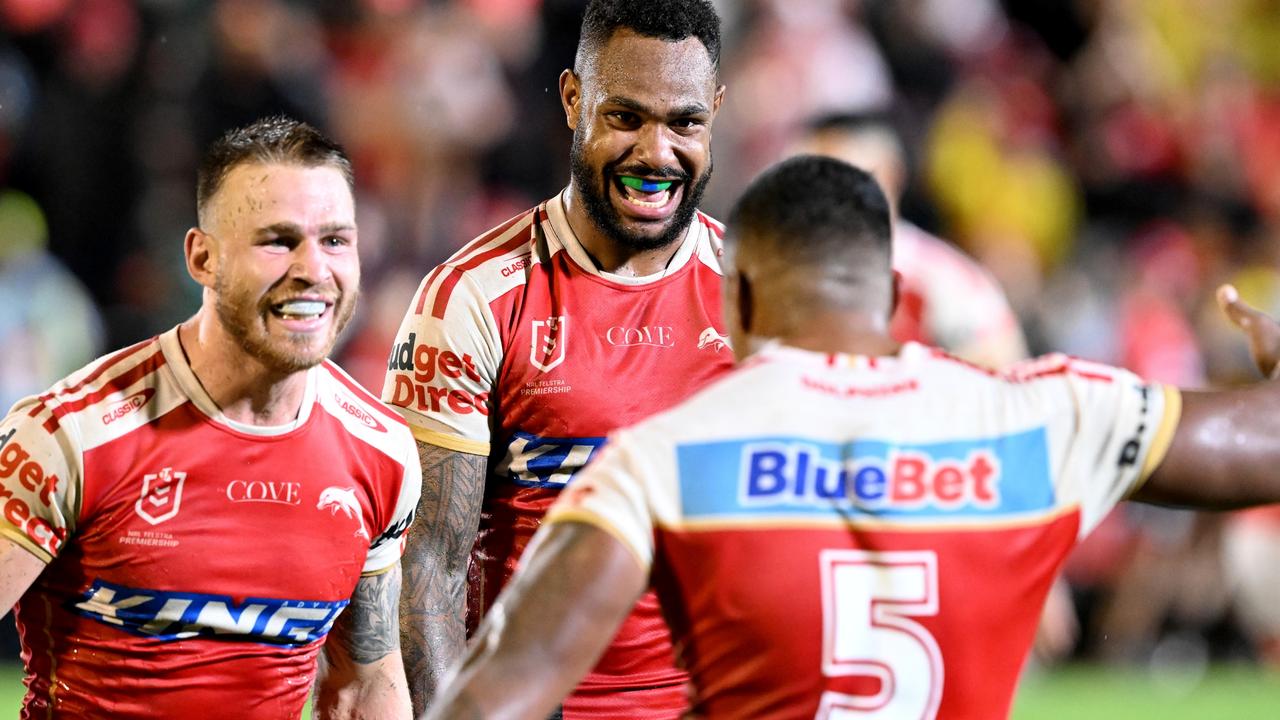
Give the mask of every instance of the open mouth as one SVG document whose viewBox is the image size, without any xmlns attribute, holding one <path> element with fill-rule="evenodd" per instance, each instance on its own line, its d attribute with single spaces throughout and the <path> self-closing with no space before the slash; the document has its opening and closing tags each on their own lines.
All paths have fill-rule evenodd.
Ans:
<svg viewBox="0 0 1280 720">
<path fill-rule="evenodd" d="M 323 300 L 295 298 L 271 305 L 271 311 L 276 317 L 288 321 L 312 321 L 318 319 L 326 313 L 332 304 Z"/>
<path fill-rule="evenodd" d="M 678 196 L 682 185 L 681 180 L 663 177 L 649 177 L 622 174 L 614 176 L 614 185 L 621 199 L 638 214 L 644 216 L 665 215 L 667 210 Z"/>
</svg>

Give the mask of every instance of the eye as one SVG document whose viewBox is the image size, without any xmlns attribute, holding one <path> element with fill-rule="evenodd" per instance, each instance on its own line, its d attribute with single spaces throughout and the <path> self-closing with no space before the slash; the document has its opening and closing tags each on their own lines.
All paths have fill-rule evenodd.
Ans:
<svg viewBox="0 0 1280 720">
<path fill-rule="evenodd" d="M 641 119 L 636 113 L 628 111 L 615 111 L 607 113 L 607 117 L 612 120 L 615 124 L 625 127 L 637 127 L 641 124 Z"/>
<path fill-rule="evenodd" d="M 670 122 L 670 126 L 674 129 L 678 131 L 686 134 L 697 130 L 705 125 L 705 121 L 696 117 L 686 117 L 674 119 Z"/>
<path fill-rule="evenodd" d="M 328 247 L 343 247 L 351 244 L 351 240 L 345 236 L 339 235 L 328 235 L 323 238 L 321 242 Z"/>
</svg>

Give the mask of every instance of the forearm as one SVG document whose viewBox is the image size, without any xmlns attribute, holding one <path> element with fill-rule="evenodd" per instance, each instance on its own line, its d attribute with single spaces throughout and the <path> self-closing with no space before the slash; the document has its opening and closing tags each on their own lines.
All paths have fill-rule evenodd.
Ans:
<svg viewBox="0 0 1280 720">
<path fill-rule="evenodd" d="M 521 568 L 487 615 L 458 673 L 440 693 L 427 717 L 437 720 L 464 718 L 544 718 L 593 666 L 647 584 L 647 575 L 627 549 L 601 529 L 579 523 L 557 523 L 543 530 L 526 553 Z"/>
<path fill-rule="evenodd" d="M 316 720 L 381 720 L 395 718 L 408 718 L 412 716 L 409 695 L 402 662 L 398 653 L 393 653 L 360 668 L 354 673 L 351 668 L 337 668 L 331 658 L 325 671 L 318 676 L 315 710 Z"/>
<path fill-rule="evenodd" d="M 423 557 L 426 549 L 415 547 L 424 543 L 411 538 L 405 553 L 405 582 L 401 591 L 400 640 L 404 665 L 415 712 L 420 712 L 430 701 L 448 669 L 461 658 L 466 646 L 466 588 L 465 563 L 453 572 L 441 571 L 434 560 Z"/>
<path fill-rule="evenodd" d="M 400 656 L 397 627 L 401 576 L 398 564 L 387 572 L 361 579 L 346 610 L 334 625 L 324 646 L 325 661 L 320 664 L 316 680 L 316 718 L 326 719 L 354 720 L 365 717 L 373 720 L 410 717 L 409 690 Z"/>
<path fill-rule="evenodd" d="M 478 527 L 483 496 L 486 459 L 480 456 L 448 450 L 419 442 L 419 456 L 423 473 L 423 491 L 416 515 L 416 524 L 407 537 L 403 563 L 405 580 L 400 597 L 400 637 L 404 662 L 415 713 L 421 713 L 432 698 L 445 673 L 462 655 L 466 645 L 466 574 Z"/>
</svg>

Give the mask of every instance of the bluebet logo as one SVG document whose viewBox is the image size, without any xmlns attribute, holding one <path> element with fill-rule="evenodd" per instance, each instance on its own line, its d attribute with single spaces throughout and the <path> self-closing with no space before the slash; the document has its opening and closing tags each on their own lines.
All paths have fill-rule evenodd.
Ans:
<svg viewBox="0 0 1280 720">
<path fill-rule="evenodd" d="M 605 443 L 605 437 L 566 438 L 548 438 L 518 431 L 511 438 L 506 456 L 501 462 L 497 471 L 498 475 L 507 477 L 516 484 L 532 487 L 563 487 Z"/>
<path fill-rule="evenodd" d="M 965 504 L 990 509 L 999 503 L 999 459 L 989 451 L 976 449 L 959 460 L 940 460 L 921 452 L 889 452 L 887 460 L 872 457 L 854 458 L 829 458 L 816 446 L 803 444 L 751 443 L 744 446 L 740 486 L 745 504 L 768 505 L 783 502 L 834 502 L 866 507 L 922 508 L 932 506 L 942 509 L 957 509 Z"/>
<path fill-rule="evenodd" d="M 681 499 L 685 519 L 728 517 L 883 517 L 932 521 L 947 517 L 993 517 L 1049 510 L 1054 504 L 1054 491 L 1050 477 L 1047 442 L 1042 428 L 1004 435 L 936 443 L 898 443 L 866 438 L 841 443 L 794 437 L 761 437 L 681 445 L 677 449 Z"/>
<path fill-rule="evenodd" d="M 306 601 L 254 598 L 238 602 L 228 596 L 173 592 L 131 588 L 98 580 L 71 607 L 71 611 L 133 634 L 164 640 L 177 640 L 201 637 L 284 645 L 304 645 L 323 638 L 349 601 Z"/>
</svg>

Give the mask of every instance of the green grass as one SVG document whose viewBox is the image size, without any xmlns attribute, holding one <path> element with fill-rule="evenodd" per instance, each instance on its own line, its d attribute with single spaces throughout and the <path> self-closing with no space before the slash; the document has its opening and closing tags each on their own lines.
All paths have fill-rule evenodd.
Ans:
<svg viewBox="0 0 1280 720">
<path fill-rule="evenodd" d="M 1218 666 L 1200 683 L 1178 676 L 1156 681 L 1143 673 L 1106 669 L 1095 666 L 1074 666 L 1030 677 L 1024 680 L 1013 714 L 1013 720 L 1274 720 L 1280 717 L 1280 673 L 1267 673 L 1248 667 Z M 17 717 L 23 692 L 20 667 L 0 662 L 0 719 Z"/>
</svg>

